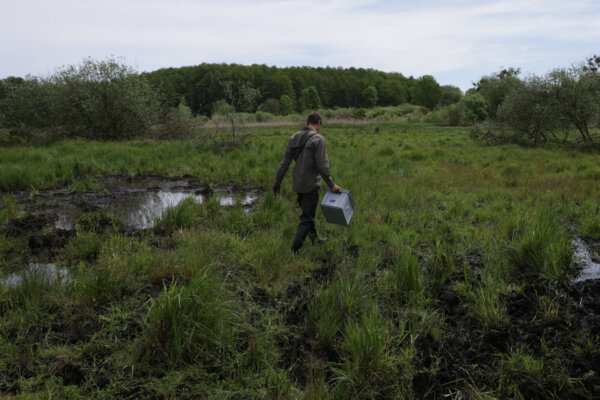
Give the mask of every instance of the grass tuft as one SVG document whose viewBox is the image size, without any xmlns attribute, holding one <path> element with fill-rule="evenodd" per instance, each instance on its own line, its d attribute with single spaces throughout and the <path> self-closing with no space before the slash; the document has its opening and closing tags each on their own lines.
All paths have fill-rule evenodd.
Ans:
<svg viewBox="0 0 600 400">
<path fill-rule="evenodd" d="M 150 302 L 147 325 L 144 337 L 143 354 L 146 360 L 152 362 L 166 363 L 171 368 L 179 365 L 183 362 L 192 362 L 204 359 L 218 353 L 218 349 L 223 349 L 230 340 L 234 321 L 233 314 L 227 302 L 221 299 L 222 294 L 215 280 L 203 276 L 192 278 L 187 285 L 181 285 L 176 282 L 169 288 L 165 287 L 160 295 Z"/>
<path fill-rule="evenodd" d="M 538 214 L 533 221 L 525 221 L 521 231 L 514 230 L 512 241 L 509 248 L 508 257 L 512 267 L 511 274 L 521 280 L 532 283 L 540 280 L 556 282 L 567 277 L 573 262 L 573 250 L 571 240 L 565 229 L 561 227 L 556 217 L 546 210 Z"/>
</svg>

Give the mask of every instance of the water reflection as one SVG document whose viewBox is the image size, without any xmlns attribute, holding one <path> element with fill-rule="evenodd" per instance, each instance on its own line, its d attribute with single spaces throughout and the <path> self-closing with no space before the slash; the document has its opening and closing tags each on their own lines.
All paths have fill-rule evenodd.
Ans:
<svg viewBox="0 0 600 400">
<path fill-rule="evenodd" d="M 26 269 L 22 271 L 14 273 L 2 279 L 1 283 L 4 288 L 14 288 L 26 282 L 39 282 L 45 284 L 55 284 L 66 285 L 72 282 L 69 272 L 66 268 L 59 268 L 54 264 L 30 263 Z"/>
<path fill-rule="evenodd" d="M 580 282 L 588 280 L 600 279 L 600 263 L 594 261 L 597 257 L 590 250 L 583 240 L 577 237 L 573 240 L 574 254 L 574 259 L 576 264 L 582 268 L 577 278 L 574 279 L 573 282 Z"/>
<path fill-rule="evenodd" d="M 167 208 L 176 206 L 182 201 L 190 198 L 197 203 L 201 204 L 208 199 L 205 194 L 190 190 L 183 189 L 178 191 L 173 189 L 153 191 L 142 190 L 136 191 L 129 191 L 123 194 L 115 195 L 97 202 L 97 206 L 107 212 L 120 218 L 126 226 L 137 229 L 147 229 L 153 227 L 157 218 L 161 217 Z M 218 200 L 220 205 L 224 207 L 230 207 L 239 204 L 247 211 L 258 201 L 258 194 L 253 192 L 242 193 L 221 191 L 213 194 Z M 84 212 L 73 205 L 68 205 L 57 211 L 58 218 L 55 224 L 56 228 L 69 230 L 74 229 L 78 218 Z"/>
<path fill-rule="evenodd" d="M 205 197 L 201 194 L 164 191 L 156 192 L 140 192 L 139 195 L 122 198 L 114 198 L 109 201 L 106 207 L 106 211 L 117 216 L 128 226 L 139 229 L 144 229 L 151 228 L 154 224 L 155 220 L 161 216 L 165 212 L 167 208 L 176 206 L 182 201 L 189 198 L 193 199 L 196 203 L 204 203 Z"/>
</svg>

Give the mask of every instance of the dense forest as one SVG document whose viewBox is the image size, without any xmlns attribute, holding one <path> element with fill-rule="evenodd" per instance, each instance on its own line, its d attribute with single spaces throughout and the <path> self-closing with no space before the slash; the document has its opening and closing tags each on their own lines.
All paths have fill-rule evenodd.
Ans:
<svg viewBox="0 0 600 400">
<path fill-rule="evenodd" d="M 187 104 L 195 114 L 211 115 L 212 105 L 225 97 L 222 82 L 227 81 L 248 83 L 252 88 L 260 90 L 260 98 L 255 106 L 274 114 L 318 108 L 393 106 L 417 100 L 420 105 L 434 107 L 441 96 L 441 89 L 433 77 L 425 76 L 418 79 L 406 77 L 400 73 L 388 73 L 370 69 L 356 68 L 330 68 L 296 67 L 282 68 L 259 65 L 246 66 L 234 64 L 203 64 L 189 67 L 162 69 L 144 74 L 152 84 L 163 89 L 168 104 L 175 106 L 183 95 Z M 438 93 L 436 101 L 432 104 L 426 104 L 425 94 L 420 92 L 430 90 Z"/>
</svg>

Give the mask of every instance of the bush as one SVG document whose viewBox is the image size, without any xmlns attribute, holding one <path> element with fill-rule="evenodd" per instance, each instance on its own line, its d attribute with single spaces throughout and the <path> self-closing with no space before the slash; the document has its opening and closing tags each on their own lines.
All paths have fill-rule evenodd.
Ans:
<svg viewBox="0 0 600 400">
<path fill-rule="evenodd" d="M 465 111 L 466 113 L 466 108 L 464 103 L 460 102 L 447 107 L 448 121 L 449 126 L 457 126 L 461 125 L 465 122 L 466 116 Z"/>
<path fill-rule="evenodd" d="M 477 93 L 472 93 L 465 96 L 461 101 L 464 104 L 466 116 L 467 119 L 473 122 L 479 122 L 484 121 L 488 117 L 488 113 L 486 109 L 486 102 L 484 98 L 481 94 Z"/>
<path fill-rule="evenodd" d="M 199 124 L 198 120 L 193 116 L 190 108 L 182 100 L 178 106 L 170 109 L 165 113 L 162 123 L 154 127 L 155 136 L 161 139 L 184 139 L 192 136 Z"/>
<path fill-rule="evenodd" d="M 380 117 L 383 117 L 387 114 L 385 110 L 381 109 L 378 109 L 374 111 L 369 113 L 367 116 L 368 119 L 383 119 Z"/>
<path fill-rule="evenodd" d="M 550 93 L 548 85 L 544 80 L 537 77 L 531 77 L 519 85 L 515 85 L 506 96 L 502 104 L 498 107 L 497 116 L 497 121 L 511 129 L 516 137 L 525 138 L 535 144 L 548 141 L 549 137 L 555 137 L 554 132 L 560 125 L 560 117 L 555 111 L 553 104 L 553 99 Z"/>
<path fill-rule="evenodd" d="M 271 113 L 267 112 L 257 111 L 255 115 L 256 121 L 257 122 L 266 122 L 271 121 L 275 119 L 275 116 Z"/>
<path fill-rule="evenodd" d="M 438 109 L 440 110 L 435 110 L 428 113 L 424 116 L 424 121 L 430 123 L 437 125 L 444 126 L 445 126 L 449 125 L 448 112 L 444 109 Z"/>
<path fill-rule="evenodd" d="M 470 134 L 470 139 L 481 144 L 490 145 L 496 145 L 512 143 L 518 140 L 515 136 L 506 131 L 506 130 L 502 125 L 489 121 L 484 121 L 484 122 L 476 124 L 472 127 Z"/>
<path fill-rule="evenodd" d="M 366 117 L 366 110 L 363 108 L 359 108 L 352 111 L 351 116 L 354 119 L 365 119 Z"/>
<path fill-rule="evenodd" d="M 16 89 L 8 102 L 8 121 L 11 126 L 54 129 L 59 135 L 70 136 L 83 136 L 94 139 L 126 139 L 145 133 L 148 128 L 155 123 L 159 114 L 159 95 L 148 83 L 132 69 L 113 59 L 102 61 L 86 59 L 80 65 L 65 67 L 49 78 L 30 78 Z"/>
<path fill-rule="evenodd" d="M 259 108 L 259 111 L 276 115 L 279 114 L 281 109 L 280 102 L 278 99 L 268 98 L 263 103 Z"/>
</svg>

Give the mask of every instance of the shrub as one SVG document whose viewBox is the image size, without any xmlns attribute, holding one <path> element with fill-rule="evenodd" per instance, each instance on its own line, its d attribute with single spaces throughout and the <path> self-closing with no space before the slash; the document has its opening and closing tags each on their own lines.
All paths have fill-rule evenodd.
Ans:
<svg viewBox="0 0 600 400">
<path fill-rule="evenodd" d="M 266 122 L 271 121 L 275 119 L 275 116 L 271 113 L 269 112 L 257 111 L 255 115 L 256 121 L 257 122 Z"/>
<path fill-rule="evenodd" d="M 155 135 L 161 139 L 183 139 L 191 137 L 199 124 L 198 120 L 193 117 L 191 109 L 182 100 L 177 107 L 169 109 L 164 115 L 162 123 L 154 127 Z"/>
<path fill-rule="evenodd" d="M 546 79 L 550 85 L 550 95 L 554 100 L 553 107 L 553 111 L 563 119 L 571 124 L 580 132 L 581 138 L 586 144 L 593 144 L 593 138 L 588 127 L 600 116 L 600 79 L 597 72 L 588 70 L 581 67 L 575 67 L 568 69 L 558 69 L 549 73 Z"/>
<path fill-rule="evenodd" d="M 476 124 L 471 128 L 470 135 L 471 140 L 486 145 L 496 145 L 512 143 L 519 139 L 507 131 L 504 126 L 488 120 L 481 123 Z"/>
<path fill-rule="evenodd" d="M 352 111 L 351 116 L 354 119 L 365 119 L 366 117 L 366 110 L 363 108 L 359 108 Z"/>
<path fill-rule="evenodd" d="M 462 125 L 465 121 L 465 108 L 464 103 L 459 102 L 450 106 L 446 108 L 448 119 L 448 126 L 457 126 Z"/>
<path fill-rule="evenodd" d="M 10 111 L 9 122 L 13 126 L 21 125 L 33 128 L 50 128 L 66 136 L 83 136 L 95 139 L 126 139 L 142 134 L 156 121 L 159 114 L 159 95 L 144 78 L 139 75 L 131 68 L 114 59 L 99 61 L 87 58 L 80 65 L 64 67 L 48 78 L 30 78 L 17 88 L 9 100 L 8 107 Z"/>
<path fill-rule="evenodd" d="M 560 116 L 555 112 L 552 98 L 547 83 L 541 79 L 536 77 L 532 77 L 519 84 L 515 84 L 507 94 L 497 110 L 497 121 L 511 129 L 515 137 L 520 138 L 524 138 L 536 144 L 548 141 L 549 138 L 554 136 L 554 132 L 560 125 Z"/>
<path fill-rule="evenodd" d="M 386 115 L 386 111 L 382 109 L 378 109 L 374 111 L 369 113 L 367 116 L 368 119 L 378 119 L 381 117 Z"/>
<path fill-rule="evenodd" d="M 448 114 L 446 110 L 444 109 L 439 109 L 430 112 L 425 115 L 424 120 L 426 122 L 431 123 L 436 125 L 445 126 L 449 125 Z"/>
<path fill-rule="evenodd" d="M 280 100 L 272 98 L 268 98 L 260 105 L 259 110 L 260 111 L 267 113 L 276 115 L 280 113 L 281 109 L 280 104 Z"/>
<path fill-rule="evenodd" d="M 477 93 L 473 93 L 465 96 L 461 101 L 464 105 L 467 119 L 474 122 L 478 122 L 482 121 L 486 119 L 488 115 L 488 111 L 486 109 L 486 103 L 484 98 L 481 94 Z"/>
</svg>

